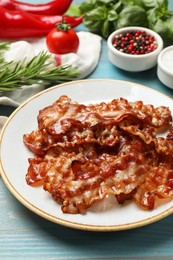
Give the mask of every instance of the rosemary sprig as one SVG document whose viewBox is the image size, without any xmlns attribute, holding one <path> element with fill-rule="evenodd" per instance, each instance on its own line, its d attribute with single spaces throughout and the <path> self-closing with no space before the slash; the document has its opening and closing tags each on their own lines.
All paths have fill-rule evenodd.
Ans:
<svg viewBox="0 0 173 260">
<path fill-rule="evenodd" d="M 49 68 L 50 64 L 51 64 L 50 59 L 51 55 L 46 52 L 41 52 L 30 61 L 28 62 L 23 61 L 15 62 L 6 62 L 1 54 L 1 50 L 5 50 L 9 47 L 7 43 L 0 43 L 0 91 L 12 91 L 20 88 L 24 85 L 33 85 L 31 84 L 48 85 L 54 82 L 60 82 L 72 80 L 78 77 L 80 74 L 79 70 L 75 67 L 69 65 L 65 65 Z"/>
<path fill-rule="evenodd" d="M 9 43 L 7 42 L 0 42 L 0 51 L 3 51 L 8 49 L 9 47 Z"/>
</svg>

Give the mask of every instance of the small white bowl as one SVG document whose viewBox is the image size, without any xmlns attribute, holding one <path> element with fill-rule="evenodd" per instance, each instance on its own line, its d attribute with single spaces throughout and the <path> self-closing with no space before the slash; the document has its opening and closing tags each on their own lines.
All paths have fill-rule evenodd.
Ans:
<svg viewBox="0 0 173 260">
<path fill-rule="evenodd" d="M 158 64 L 157 71 L 157 75 L 160 81 L 166 86 L 172 89 L 173 89 L 173 45 L 172 45 L 162 50 L 158 57 Z"/>
<path fill-rule="evenodd" d="M 116 66 L 124 70 L 134 72 L 144 71 L 156 66 L 157 62 L 157 59 L 159 54 L 163 48 L 163 41 L 159 34 L 147 28 L 135 26 L 131 26 L 133 27 L 126 27 L 119 29 L 115 31 L 109 36 L 107 41 L 108 49 L 108 56 L 110 61 Z M 157 48 L 153 51 L 149 53 L 145 54 L 138 54 L 140 55 L 134 54 L 130 54 L 124 53 L 118 50 L 113 46 L 113 42 L 115 38 L 115 36 L 126 32 L 137 31 L 141 31 L 141 30 L 146 32 L 149 35 L 153 36 L 157 45 Z"/>
</svg>

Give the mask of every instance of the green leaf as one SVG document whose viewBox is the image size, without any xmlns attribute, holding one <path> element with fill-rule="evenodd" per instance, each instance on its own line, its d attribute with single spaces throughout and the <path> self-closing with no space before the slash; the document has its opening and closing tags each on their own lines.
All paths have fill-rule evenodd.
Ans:
<svg viewBox="0 0 173 260">
<path fill-rule="evenodd" d="M 117 29 L 131 25 L 132 26 L 139 26 L 148 27 L 148 23 L 146 11 L 142 8 L 138 6 L 126 6 L 119 15 L 119 17 L 117 21 Z"/>
<path fill-rule="evenodd" d="M 82 3 L 81 3 L 79 7 L 80 11 L 82 14 L 86 14 L 91 11 L 97 8 L 98 7 L 104 7 L 110 10 L 113 9 L 113 8 L 115 5 L 120 3 L 122 1 L 116 0 L 87 0 Z"/>
<path fill-rule="evenodd" d="M 101 5 L 109 5 L 115 3 L 113 2 L 118 2 L 115 0 L 116 1 L 110 0 L 99 0 L 98 2 L 103 4 Z"/>
<path fill-rule="evenodd" d="M 102 26 L 101 29 L 101 33 L 104 38 L 107 38 L 109 36 L 110 30 L 110 25 L 108 20 L 105 20 L 105 21 Z"/>
<path fill-rule="evenodd" d="M 143 0 L 143 3 L 146 9 L 147 7 L 147 9 L 150 8 L 148 9 L 155 8 L 159 8 L 160 10 L 163 9 L 167 9 L 168 5 L 168 0 Z"/>
<path fill-rule="evenodd" d="M 96 0 L 86 0 L 88 1 L 84 1 L 79 7 L 81 14 L 84 14 L 88 12 L 93 10 L 95 7 L 99 6 L 97 2 L 99 1 Z"/>
<path fill-rule="evenodd" d="M 144 7 L 143 0 L 122 0 L 122 2 L 126 5 L 124 6 L 131 5 L 138 5 L 136 6 Z"/>
<path fill-rule="evenodd" d="M 156 22 L 151 25 L 151 29 L 158 33 L 163 39 L 164 43 L 164 47 L 168 46 L 173 44 L 173 13 L 172 11 L 168 11 L 166 15 L 160 19 L 157 19 Z"/>
<path fill-rule="evenodd" d="M 81 15 L 80 6 L 79 4 L 74 4 L 76 5 L 71 5 L 65 14 L 65 15 L 70 16 L 80 16 Z"/>
<path fill-rule="evenodd" d="M 101 7 L 100 6 L 96 8 L 86 14 L 87 17 L 90 17 L 91 20 L 96 21 L 104 20 L 106 19 L 108 14 L 108 11 L 105 6 Z"/>
<path fill-rule="evenodd" d="M 108 16 L 109 17 L 107 17 L 109 21 L 114 21 L 118 19 L 118 15 L 116 11 L 112 10 L 110 12 L 109 10 Z"/>
<path fill-rule="evenodd" d="M 147 12 L 147 16 L 149 23 L 149 27 L 152 28 L 152 27 L 157 21 L 160 17 L 158 16 L 160 16 L 158 11 L 155 7 L 155 9 L 151 9 L 148 11 Z"/>
<path fill-rule="evenodd" d="M 0 42 L 0 52 L 1 56 L 3 51 L 4 52 L 6 49 L 7 51 L 9 47 L 9 43 L 7 42 Z"/>
<path fill-rule="evenodd" d="M 113 10 L 117 12 L 117 13 L 121 12 L 124 6 L 123 7 L 122 1 L 118 1 L 117 3 L 112 6 L 111 10 Z"/>
</svg>

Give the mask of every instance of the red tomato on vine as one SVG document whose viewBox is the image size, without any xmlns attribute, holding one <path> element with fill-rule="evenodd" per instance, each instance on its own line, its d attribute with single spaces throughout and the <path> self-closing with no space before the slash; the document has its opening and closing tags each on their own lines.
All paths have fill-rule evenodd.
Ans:
<svg viewBox="0 0 173 260">
<path fill-rule="evenodd" d="M 63 54 L 72 53 L 70 52 L 76 53 L 78 49 L 79 45 L 79 39 L 76 33 L 71 27 L 70 25 L 66 23 L 67 22 L 63 20 L 62 23 L 57 24 L 56 27 L 49 32 L 46 38 L 46 42 L 48 50 L 52 53 L 57 54 Z"/>
</svg>

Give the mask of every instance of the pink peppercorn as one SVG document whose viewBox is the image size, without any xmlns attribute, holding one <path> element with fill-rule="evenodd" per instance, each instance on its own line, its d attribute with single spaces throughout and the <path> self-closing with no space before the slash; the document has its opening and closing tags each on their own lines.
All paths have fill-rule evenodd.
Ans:
<svg viewBox="0 0 173 260">
<path fill-rule="evenodd" d="M 141 55 L 146 54 L 152 52 L 158 47 L 154 37 L 145 32 L 145 31 L 140 30 L 138 31 L 133 31 L 127 32 L 117 35 L 116 36 L 113 41 L 113 46 L 118 50 L 124 53 L 128 54 L 137 55 Z"/>
</svg>

